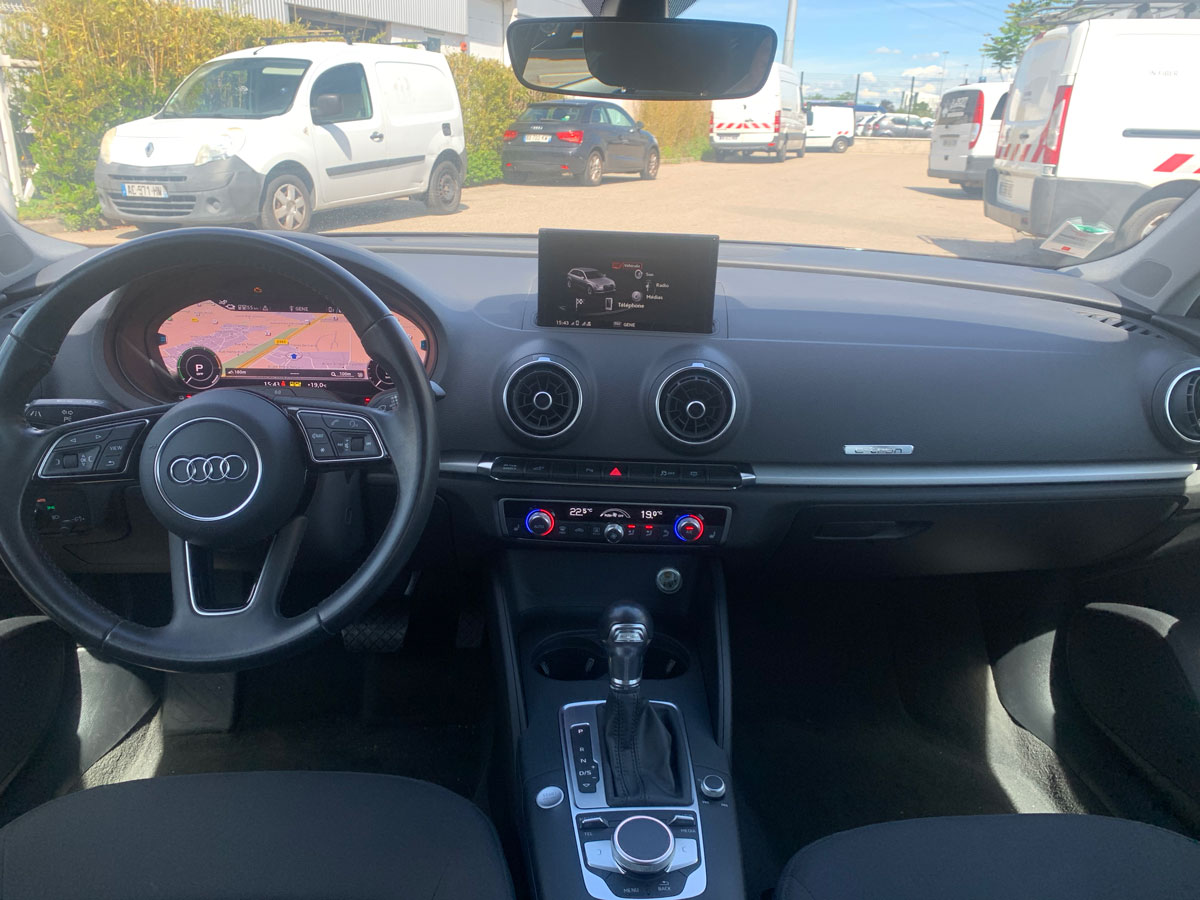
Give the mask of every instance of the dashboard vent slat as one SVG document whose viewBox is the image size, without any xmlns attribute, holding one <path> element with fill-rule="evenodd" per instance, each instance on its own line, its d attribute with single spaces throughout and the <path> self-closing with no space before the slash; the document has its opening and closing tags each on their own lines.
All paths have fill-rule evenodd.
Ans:
<svg viewBox="0 0 1200 900">
<path fill-rule="evenodd" d="M 578 416 L 581 404 L 580 386 L 574 375 L 563 365 L 549 360 L 539 360 L 519 368 L 510 378 L 504 396 L 505 408 L 514 426 L 528 436 L 538 438 L 556 437 L 569 429 Z"/>
<path fill-rule="evenodd" d="M 696 365 L 674 372 L 662 383 L 657 400 L 657 414 L 663 427 L 674 439 L 693 445 L 706 443 L 719 437 L 731 423 L 735 407 L 735 397 L 729 382 L 713 369 Z"/>
<path fill-rule="evenodd" d="M 1119 316 L 1100 313 L 1082 313 L 1087 317 L 1109 327 L 1114 327 L 1129 333 L 1164 340 L 1164 335 L 1148 327 L 1140 321 Z"/>
</svg>

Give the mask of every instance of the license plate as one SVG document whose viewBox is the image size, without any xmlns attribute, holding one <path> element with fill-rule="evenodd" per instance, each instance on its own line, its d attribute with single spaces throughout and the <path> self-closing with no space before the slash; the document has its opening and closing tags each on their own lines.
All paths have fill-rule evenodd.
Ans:
<svg viewBox="0 0 1200 900">
<path fill-rule="evenodd" d="M 525 142 L 538 143 L 545 143 L 551 141 L 551 136 L 547 134 L 527 134 L 523 137 Z"/>
<path fill-rule="evenodd" d="M 998 179 L 997 192 L 999 198 L 1012 201 L 1015 193 L 1013 180 L 1011 176 L 1001 174 Z"/>
<path fill-rule="evenodd" d="M 945 148 L 954 148 L 957 144 L 957 137 L 952 137 L 950 138 L 942 138 L 942 146 Z"/>
<path fill-rule="evenodd" d="M 738 140 L 740 137 L 740 133 L 722 133 L 717 135 L 720 140 Z"/>
<path fill-rule="evenodd" d="M 122 195 L 128 197 L 153 198 L 167 198 L 167 192 L 164 186 L 160 184 L 134 183 L 122 183 Z"/>
</svg>

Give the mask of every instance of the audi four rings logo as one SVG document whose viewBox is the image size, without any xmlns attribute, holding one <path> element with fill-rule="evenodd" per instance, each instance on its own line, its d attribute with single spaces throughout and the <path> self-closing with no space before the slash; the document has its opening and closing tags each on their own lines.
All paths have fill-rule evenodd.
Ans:
<svg viewBox="0 0 1200 900">
<path fill-rule="evenodd" d="M 235 454 L 221 456 L 179 457 L 172 461 L 169 467 L 169 477 L 177 484 L 237 481 L 248 473 L 248 464 L 242 456 Z"/>
</svg>

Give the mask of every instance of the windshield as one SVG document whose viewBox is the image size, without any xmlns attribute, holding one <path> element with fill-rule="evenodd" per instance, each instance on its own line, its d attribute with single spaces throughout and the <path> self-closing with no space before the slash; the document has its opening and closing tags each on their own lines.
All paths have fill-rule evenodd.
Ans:
<svg viewBox="0 0 1200 900">
<path fill-rule="evenodd" d="M 202 66 L 189 75 L 167 101 L 159 118 L 264 118 L 283 114 L 291 107 L 301 81 L 308 67 L 308 63 L 289 59 L 254 58 L 215 61 Z"/>
<path fill-rule="evenodd" d="M 794 35 L 785 34 L 789 0 L 743 3 L 697 0 L 680 14 L 687 18 L 754 22 L 775 29 L 779 45 L 767 82 L 753 96 L 715 101 L 649 101 L 618 94 L 602 102 L 529 90 L 512 73 L 503 22 L 540 14 L 589 16 L 585 0 L 382 4 L 369 22 L 348 17 L 335 0 L 308 0 L 300 7 L 253 2 L 235 11 L 207 0 L 27 0 L 5 17 L 4 48 L 13 64 L 5 70 L 14 128 L 0 163 L 0 198 L 31 228 L 67 240 L 100 247 L 173 226 L 216 225 L 343 234 L 432 232 L 536 235 L 541 229 L 716 234 L 729 251 L 739 241 L 967 258 L 1024 266 L 1066 268 L 1121 252 L 1152 234 L 1199 184 L 1194 87 L 1200 83 L 1200 20 L 1165 9 L 1138 19 L 1123 4 L 1062 4 L 1054 0 L 917 6 L 853 0 L 827 8 L 800 5 Z M 576 62 L 547 60 L 554 75 L 587 75 Z"/>
</svg>

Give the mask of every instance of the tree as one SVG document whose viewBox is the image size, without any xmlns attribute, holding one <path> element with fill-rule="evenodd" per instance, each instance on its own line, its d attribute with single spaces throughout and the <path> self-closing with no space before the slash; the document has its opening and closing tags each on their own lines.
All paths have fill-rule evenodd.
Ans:
<svg viewBox="0 0 1200 900">
<path fill-rule="evenodd" d="M 855 101 L 855 93 L 852 91 L 844 91 L 832 99 L 837 102 L 851 103 Z"/>
<path fill-rule="evenodd" d="M 912 105 L 910 112 L 913 115 L 930 118 L 934 116 L 934 110 L 927 101 L 921 100 Z"/>
<path fill-rule="evenodd" d="M 1031 40 L 1044 29 L 1043 25 L 1029 22 L 1037 15 L 1058 4 L 1058 0 L 1017 0 L 1008 6 L 1005 19 L 998 33 L 984 35 L 989 39 L 981 48 L 981 53 L 1002 71 L 1015 67 Z"/>
<path fill-rule="evenodd" d="M 881 109 L 886 112 L 890 113 L 895 111 L 895 107 L 892 101 L 886 99 L 881 101 L 879 105 Z"/>
</svg>

